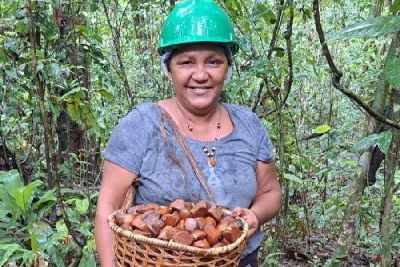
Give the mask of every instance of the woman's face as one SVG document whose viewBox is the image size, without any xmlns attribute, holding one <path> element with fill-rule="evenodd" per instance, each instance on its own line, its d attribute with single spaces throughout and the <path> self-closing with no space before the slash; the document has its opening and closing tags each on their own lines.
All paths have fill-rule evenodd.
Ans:
<svg viewBox="0 0 400 267">
<path fill-rule="evenodd" d="M 228 67 L 228 62 L 223 49 L 220 46 L 211 44 L 193 44 L 184 46 L 175 52 L 171 60 L 169 69 L 170 73 L 170 79 L 174 85 L 176 96 L 179 102 L 185 109 L 198 113 L 210 111 L 216 105 L 223 87 Z"/>
</svg>

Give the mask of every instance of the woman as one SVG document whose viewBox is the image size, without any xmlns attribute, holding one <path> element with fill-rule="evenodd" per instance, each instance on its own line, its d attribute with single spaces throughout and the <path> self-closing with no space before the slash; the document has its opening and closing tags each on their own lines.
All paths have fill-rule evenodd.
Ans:
<svg viewBox="0 0 400 267">
<path fill-rule="evenodd" d="M 266 131 L 255 114 L 244 108 L 219 102 L 219 98 L 225 82 L 231 77 L 232 57 L 238 49 L 231 22 L 225 13 L 211 0 L 186 0 L 177 4 L 164 23 L 161 35 L 159 51 L 164 71 L 172 83 L 175 91 L 175 97 L 154 103 L 147 103 L 139 105 L 120 121 L 119 125 L 114 129 L 104 153 L 105 159 L 103 179 L 99 196 L 96 217 L 95 235 L 98 254 L 102 266 L 113 266 L 112 233 L 106 222 L 107 216 L 121 207 L 128 188 L 136 182 L 135 204 L 151 202 L 166 205 L 178 198 L 194 202 L 203 199 L 211 201 L 210 197 L 197 178 L 181 146 L 175 142 L 176 129 L 185 140 L 199 170 L 204 177 L 217 204 L 233 209 L 233 215 L 242 217 L 249 225 L 249 235 L 250 239 L 241 259 L 240 266 L 257 266 L 257 252 L 263 237 L 258 227 L 275 216 L 279 209 L 281 195 L 279 183 L 275 173 L 274 158 L 271 142 Z M 162 119 L 165 115 L 172 120 L 166 123 Z"/>
</svg>

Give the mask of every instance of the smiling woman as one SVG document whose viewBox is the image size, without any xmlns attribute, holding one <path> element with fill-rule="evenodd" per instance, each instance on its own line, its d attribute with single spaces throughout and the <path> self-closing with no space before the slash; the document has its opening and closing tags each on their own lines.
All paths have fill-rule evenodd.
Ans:
<svg viewBox="0 0 400 267">
<path fill-rule="evenodd" d="M 220 102 L 219 99 L 225 83 L 231 76 L 232 58 L 238 49 L 231 22 L 222 9 L 211 0 L 188 0 L 178 3 L 167 18 L 162 30 L 159 51 L 164 72 L 172 82 L 175 92 L 175 97 L 154 103 L 144 103 L 137 106 L 124 118 L 114 130 L 104 152 L 105 159 L 103 179 L 97 207 L 95 233 L 97 249 L 102 266 L 112 266 L 114 257 L 112 249 L 112 234 L 106 223 L 107 216 L 121 207 L 128 188 L 136 182 L 135 204 L 154 203 L 165 205 L 177 199 L 194 202 L 202 199 L 233 210 L 232 215 L 241 217 L 249 224 L 248 243 L 239 266 L 257 266 L 257 252 L 263 237 L 258 227 L 276 215 L 279 209 L 281 195 L 279 183 L 276 178 L 272 145 L 267 132 L 256 115 L 246 108 Z M 201 176 L 195 171 L 184 150 L 176 141 L 177 135 L 184 138 Z M 163 124 L 163 116 L 166 112 L 171 120 Z"/>
<path fill-rule="evenodd" d="M 185 45 L 183 48 L 176 51 L 171 58 L 168 75 L 174 86 L 177 101 L 183 108 L 191 113 L 201 115 L 212 113 L 217 109 L 217 103 L 223 87 L 227 72 L 228 66 L 228 62 L 223 49 L 220 45 L 210 43 L 210 44 Z"/>
</svg>

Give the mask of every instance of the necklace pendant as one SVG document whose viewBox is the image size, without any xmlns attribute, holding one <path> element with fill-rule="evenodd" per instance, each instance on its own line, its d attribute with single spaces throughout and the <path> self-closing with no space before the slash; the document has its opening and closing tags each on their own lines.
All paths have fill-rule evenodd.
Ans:
<svg viewBox="0 0 400 267">
<path fill-rule="evenodd" d="M 216 165 L 216 161 L 215 157 L 211 157 L 208 159 L 208 163 L 209 167 L 210 167 L 214 168 Z"/>
</svg>

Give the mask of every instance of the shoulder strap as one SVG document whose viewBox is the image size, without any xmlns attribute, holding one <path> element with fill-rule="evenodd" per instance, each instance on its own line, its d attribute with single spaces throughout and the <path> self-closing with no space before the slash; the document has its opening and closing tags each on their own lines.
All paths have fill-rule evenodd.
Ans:
<svg viewBox="0 0 400 267">
<path fill-rule="evenodd" d="M 179 129 L 172 118 L 166 110 L 156 103 L 156 106 L 160 109 L 161 113 L 160 120 L 160 130 L 162 139 L 165 145 L 167 140 L 167 138 L 164 127 L 164 123 L 167 122 L 170 126 L 172 130 L 175 141 L 180 145 L 194 172 L 196 176 L 207 193 L 210 199 L 214 205 L 217 205 L 216 201 L 204 177 L 198 167 L 195 161 L 192 153 Z"/>
</svg>

